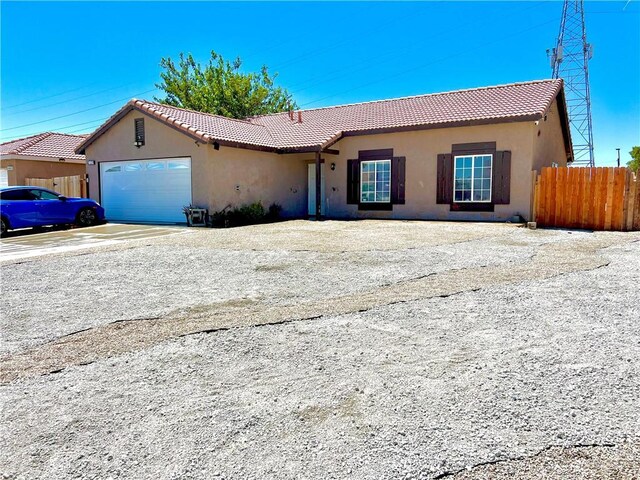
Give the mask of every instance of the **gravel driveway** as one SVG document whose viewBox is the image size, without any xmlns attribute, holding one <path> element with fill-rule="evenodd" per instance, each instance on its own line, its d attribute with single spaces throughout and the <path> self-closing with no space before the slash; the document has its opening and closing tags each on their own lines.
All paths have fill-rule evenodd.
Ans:
<svg viewBox="0 0 640 480">
<path fill-rule="evenodd" d="M 294 222 L 226 230 L 194 230 L 182 235 L 131 241 L 84 251 L 2 263 L 2 419 L 0 471 L 8 478 L 438 478 L 638 478 L 640 474 L 640 303 L 640 234 L 524 229 L 511 225 L 426 222 Z"/>
</svg>

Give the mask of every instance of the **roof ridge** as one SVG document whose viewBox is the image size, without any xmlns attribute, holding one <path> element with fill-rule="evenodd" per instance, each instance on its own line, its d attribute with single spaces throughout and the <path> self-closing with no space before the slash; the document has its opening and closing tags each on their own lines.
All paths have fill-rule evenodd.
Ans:
<svg viewBox="0 0 640 480">
<path fill-rule="evenodd" d="M 156 105 L 160 107 L 167 108 L 175 109 L 188 112 L 209 116 L 216 118 L 238 122 L 245 124 L 254 125 L 264 127 L 261 125 L 255 124 L 247 120 L 243 119 L 238 119 L 221 115 L 209 113 L 210 112 L 203 112 L 196 110 L 173 106 L 174 105 L 163 104 L 155 102 L 151 102 L 147 100 L 143 99 L 138 99 L 134 98 L 130 101 L 137 102 L 142 102 L 149 105 Z"/>
<path fill-rule="evenodd" d="M 536 80 L 519 82 L 489 86 L 468 88 L 443 92 L 437 92 L 433 93 L 412 95 L 385 99 L 374 100 L 322 107 L 307 109 L 298 109 L 293 111 L 309 112 L 313 111 L 335 109 L 344 107 L 348 107 L 378 103 L 382 103 L 394 101 L 426 97 L 448 95 L 456 93 L 460 93 L 474 91 L 479 91 L 533 84 L 558 82 L 562 79 L 544 79 L 540 80 Z M 253 117 L 247 117 L 257 119 L 265 117 L 281 115 L 288 113 L 286 111 L 276 113 L 261 115 Z"/>
<path fill-rule="evenodd" d="M 86 134 L 74 134 L 62 132 L 46 132 L 49 133 L 52 135 L 62 135 L 72 137 L 82 137 L 88 135 Z"/>
</svg>

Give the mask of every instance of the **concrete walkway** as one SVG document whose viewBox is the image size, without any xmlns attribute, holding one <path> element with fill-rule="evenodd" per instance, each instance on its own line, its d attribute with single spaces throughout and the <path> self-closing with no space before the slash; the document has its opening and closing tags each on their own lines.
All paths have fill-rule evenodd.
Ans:
<svg viewBox="0 0 640 480">
<path fill-rule="evenodd" d="M 117 244 L 127 240 L 152 238 L 186 232 L 187 228 L 168 226 L 108 224 L 93 227 L 51 231 L 44 233 L 34 233 L 30 230 L 13 231 L 8 238 L 3 238 L 0 244 L 0 261 L 7 260 L 14 260 L 50 254 L 67 252 L 100 246 L 105 246 Z"/>
</svg>

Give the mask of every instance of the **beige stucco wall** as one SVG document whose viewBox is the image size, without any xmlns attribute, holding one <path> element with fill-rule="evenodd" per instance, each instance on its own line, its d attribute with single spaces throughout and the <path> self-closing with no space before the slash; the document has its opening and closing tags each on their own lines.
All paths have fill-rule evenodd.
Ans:
<svg viewBox="0 0 640 480">
<path fill-rule="evenodd" d="M 12 167 L 8 171 L 8 181 L 10 186 L 17 185 L 25 185 L 25 178 L 41 178 L 48 179 L 56 177 L 60 177 L 76 175 L 84 176 L 86 171 L 84 163 L 74 163 L 54 161 L 34 160 L 11 158 L 2 158 L 0 161 L 0 168 Z"/>
<path fill-rule="evenodd" d="M 533 121 L 504 124 L 462 127 L 343 138 L 333 147 L 341 151 L 338 156 L 325 155 L 327 163 L 336 162 L 335 171 L 326 170 L 326 201 L 327 215 L 332 217 L 369 218 L 451 219 L 456 220 L 506 220 L 517 213 L 528 219 L 531 190 L 531 166 L 533 146 Z M 511 181 L 511 203 L 507 205 L 495 205 L 495 212 L 452 212 L 449 205 L 436 205 L 437 154 L 451 152 L 451 144 L 495 141 L 499 150 L 510 150 L 512 154 Z M 358 150 L 393 148 L 395 156 L 406 156 L 405 205 L 394 205 L 392 211 L 359 211 L 357 205 L 346 204 L 347 160 L 358 158 Z"/>
<path fill-rule="evenodd" d="M 530 215 L 532 167 L 557 162 L 562 165 L 564 149 L 557 108 L 555 104 L 546 119 L 537 125 L 533 121 L 349 137 L 344 138 L 331 147 L 340 151 L 338 155 L 323 154 L 327 167 L 325 171 L 325 197 L 326 216 L 336 218 L 380 218 L 478 220 L 505 221 L 517 213 L 528 219 Z M 265 207 L 275 202 L 283 206 L 283 214 L 288 217 L 303 217 L 307 215 L 307 164 L 313 162 L 313 154 L 278 155 L 274 153 L 221 146 L 218 151 L 208 144 L 197 145 L 195 140 L 138 111 L 132 111 L 86 149 L 87 160 L 94 160 L 97 164 L 88 166 L 91 197 L 99 201 L 99 162 L 189 156 L 192 160 L 192 195 L 194 204 L 216 211 L 228 205 L 237 206 L 260 200 Z M 452 212 L 449 205 L 436 205 L 437 154 L 451 152 L 452 143 L 495 142 L 498 150 L 510 150 L 512 154 L 511 181 L 511 204 L 496 205 L 494 212 Z M 393 148 L 395 156 L 406 156 L 406 205 L 393 205 L 393 211 L 359 211 L 357 205 L 346 204 L 347 160 L 358 157 L 358 150 Z M 133 146 L 134 118 L 145 117 L 146 143 L 141 149 Z M 331 162 L 336 164 L 335 170 L 330 169 Z"/>
<path fill-rule="evenodd" d="M 219 210 L 228 205 L 237 206 L 258 201 L 266 208 L 272 203 L 279 203 L 283 208 L 283 217 L 299 217 L 306 214 L 306 164 L 301 155 L 286 155 L 221 146 L 219 150 L 215 150 L 211 144 L 196 144 L 195 140 L 138 111 L 131 111 L 86 149 L 86 159 L 95 161 L 95 165 L 86 165 L 90 180 L 90 197 L 100 202 L 99 183 L 99 162 L 176 157 L 191 157 L 192 171 L 192 204 L 208 208 L 211 212 Z M 134 119 L 145 117 L 145 145 L 140 148 L 133 146 Z"/>
<path fill-rule="evenodd" d="M 210 153 L 209 165 L 201 170 L 201 177 L 197 186 L 194 182 L 194 199 L 217 211 L 228 205 L 235 206 L 260 201 L 266 209 L 272 202 L 283 206 L 283 217 L 301 217 L 306 215 L 307 203 L 307 163 L 304 159 L 310 155 L 286 155 L 221 146 L 217 152 L 209 145 Z"/>
<path fill-rule="evenodd" d="M 542 167 L 549 166 L 555 163 L 562 168 L 567 165 L 564 141 L 561 131 L 561 123 L 559 115 L 557 100 L 551 105 L 545 120 L 541 119 L 534 130 L 534 138 L 533 142 L 534 146 L 532 169 L 537 170 L 539 174 Z"/>
</svg>

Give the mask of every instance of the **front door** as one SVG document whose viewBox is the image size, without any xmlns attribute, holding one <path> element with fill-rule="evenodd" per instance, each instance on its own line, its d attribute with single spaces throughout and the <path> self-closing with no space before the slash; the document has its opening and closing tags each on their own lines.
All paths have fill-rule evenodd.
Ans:
<svg viewBox="0 0 640 480">
<path fill-rule="evenodd" d="M 316 216 L 316 168 L 315 164 L 308 164 L 308 216 Z M 325 215 L 325 203 L 326 205 L 325 196 L 325 166 L 323 162 L 321 165 L 321 215 Z"/>
</svg>

